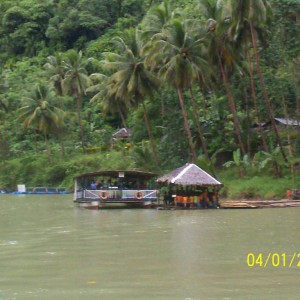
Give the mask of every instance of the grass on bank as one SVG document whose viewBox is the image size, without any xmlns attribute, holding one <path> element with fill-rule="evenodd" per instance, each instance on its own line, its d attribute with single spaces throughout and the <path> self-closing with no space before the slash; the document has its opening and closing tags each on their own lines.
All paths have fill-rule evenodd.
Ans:
<svg viewBox="0 0 300 300">
<path fill-rule="evenodd" d="M 221 191 L 221 197 L 229 199 L 264 199 L 268 200 L 273 199 L 279 199 L 286 198 L 286 192 L 288 189 L 292 189 L 296 188 L 300 189 L 300 173 L 296 173 L 294 177 L 293 177 L 287 172 L 282 178 L 278 178 L 271 174 L 271 172 L 267 172 L 263 174 L 254 174 L 250 176 L 246 176 L 242 178 L 236 175 L 231 174 L 236 172 L 233 167 L 232 170 L 224 170 L 219 173 L 219 178 L 224 185 L 224 187 Z"/>
</svg>

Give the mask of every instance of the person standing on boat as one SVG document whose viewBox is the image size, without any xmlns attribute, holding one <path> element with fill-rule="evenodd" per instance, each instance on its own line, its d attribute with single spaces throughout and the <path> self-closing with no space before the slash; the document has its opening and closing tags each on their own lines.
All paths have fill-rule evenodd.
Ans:
<svg viewBox="0 0 300 300">
<path fill-rule="evenodd" d="M 91 184 L 91 188 L 92 190 L 96 190 L 97 188 L 97 186 L 95 182 L 93 181 Z"/>
</svg>

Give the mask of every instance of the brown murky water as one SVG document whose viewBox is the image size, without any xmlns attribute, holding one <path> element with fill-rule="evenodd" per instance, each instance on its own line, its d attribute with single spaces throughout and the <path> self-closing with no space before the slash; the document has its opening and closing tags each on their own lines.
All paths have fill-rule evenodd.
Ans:
<svg viewBox="0 0 300 300">
<path fill-rule="evenodd" d="M 48 300 L 105 299 L 109 300 L 120 299 L 163 299 L 195 300 L 200 299 L 299 299 L 300 289 L 300 254 L 300 224 L 299 220 L 300 208 L 240 210 L 165 211 L 134 209 L 121 209 L 94 211 L 80 209 L 73 207 L 72 196 L 24 196 L 0 195 L 0 300 L 16 299 L 25 300 L 37 299 Z M 268 253 L 272 255 L 264 268 Z M 248 262 L 252 267 L 247 264 L 248 253 L 253 253 Z M 259 258 L 259 252 L 263 254 L 261 262 Z"/>
</svg>

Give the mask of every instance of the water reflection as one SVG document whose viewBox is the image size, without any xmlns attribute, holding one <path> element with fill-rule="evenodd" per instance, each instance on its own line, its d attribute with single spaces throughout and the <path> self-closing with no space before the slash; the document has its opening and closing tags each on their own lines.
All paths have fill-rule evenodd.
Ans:
<svg viewBox="0 0 300 300">
<path fill-rule="evenodd" d="M 298 209 L 225 210 L 171 211 L 142 210 L 136 209 L 94 211 L 74 208 L 70 196 L 0 196 L 0 260 L 1 264 L 0 281 L 0 299 L 101 299 L 274 299 L 298 299 L 299 288 L 298 281 L 300 269 L 295 265 L 291 268 L 283 267 L 249 267 L 246 263 L 247 253 L 267 253 L 272 252 L 292 254 L 300 252 L 299 237 Z"/>
</svg>

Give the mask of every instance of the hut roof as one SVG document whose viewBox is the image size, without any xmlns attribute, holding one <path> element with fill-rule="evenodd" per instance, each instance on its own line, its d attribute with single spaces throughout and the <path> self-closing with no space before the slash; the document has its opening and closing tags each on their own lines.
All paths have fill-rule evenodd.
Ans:
<svg viewBox="0 0 300 300">
<path fill-rule="evenodd" d="M 131 136 L 132 135 L 132 131 L 130 129 L 126 128 L 123 128 L 119 130 L 112 135 L 113 138 L 127 138 Z"/>
<path fill-rule="evenodd" d="M 224 185 L 218 181 L 213 177 L 194 164 L 187 163 L 183 166 L 174 170 L 167 174 L 157 179 L 157 183 L 163 183 L 179 185 L 203 186 L 218 186 L 220 187 Z"/>
<path fill-rule="evenodd" d="M 290 126 L 300 126 L 300 122 L 296 120 L 284 118 L 274 118 L 274 120 L 277 124 L 281 125 Z M 271 120 L 268 121 L 261 126 L 265 127 L 271 125 Z"/>
<path fill-rule="evenodd" d="M 103 170 L 101 171 L 100 171 L 85 173 L 73 177 L 74 179 L 84 177 L 103 176 L 108 176 L 112 178 L 125 177 L 136 178 L 140 178 L 149 179 L 157 176 L 156 175 L 155 173 L 147 172 L 136 170 Z"/>
</svg>

